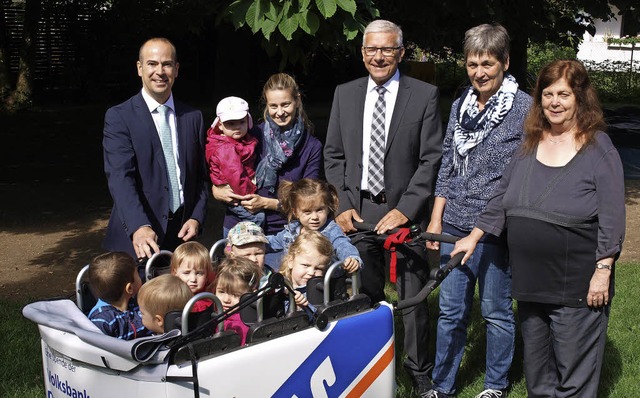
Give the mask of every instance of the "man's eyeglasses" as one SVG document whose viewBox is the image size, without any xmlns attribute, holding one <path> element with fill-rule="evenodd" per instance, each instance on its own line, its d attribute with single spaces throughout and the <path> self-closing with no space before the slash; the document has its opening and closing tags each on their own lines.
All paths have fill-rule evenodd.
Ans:
<svg viewBox="0 0 640 398">
<path fill-rule="evenodd" d="M 390 57 L 395 55 L 398 50 L 402 48 L 402 46 L 398 46 L 400 47 L 363 47 L 364 52 L 366 56 L 375 56 L 379 50 L 380 52 L 381 50 L 382 55 L 386 57 Z"/>
</svg>

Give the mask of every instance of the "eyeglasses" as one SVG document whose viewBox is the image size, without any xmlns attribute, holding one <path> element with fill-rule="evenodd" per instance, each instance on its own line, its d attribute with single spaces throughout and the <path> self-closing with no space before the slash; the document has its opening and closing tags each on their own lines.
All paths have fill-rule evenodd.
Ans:
<svg viewBox="0 0 640 398">
<path fill-rule="evenodd" d="M 364 52 L 366 56 L 375 56 L 379 50 L 380 52 L 381 50 L 382 55 L 386 57 L 390 57 L 395 55 L 395 54 L 399 49 L 403 48 L 403 46 L 400 46 L 396 47 L 363 47 Z"/>
</svg>

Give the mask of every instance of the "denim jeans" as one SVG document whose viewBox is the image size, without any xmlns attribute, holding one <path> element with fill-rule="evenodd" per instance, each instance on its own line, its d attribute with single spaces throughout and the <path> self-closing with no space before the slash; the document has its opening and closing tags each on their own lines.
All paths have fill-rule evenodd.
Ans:
<svg viewBox="0 0 640 398">
<path fill-rule="evenodd" d="M 455 381 L 465 348 L 467 336 L 467 329 L 474 293 L 476 281 L 478 282 L 481 305 L 481 312 L 486 324 L 486 365 L 485 388 L 503 389 L 508 387 L 508 375 L 514 352 L 515 326 L 511 295 L 511 270 L 509 266 L 506 250 L 503 246 L 492 243 L 478 243 L 474 252 L 464 265 L 456 268 L 445 278 L 440 287 L 440 312 L 438 320 L 435 365 L 432 374 L 434 389 L 447 394 L 455 394 Z M 449 260 L 453 245 L 445 243 L 440 244 L 442 266 Z"/>
</svg>

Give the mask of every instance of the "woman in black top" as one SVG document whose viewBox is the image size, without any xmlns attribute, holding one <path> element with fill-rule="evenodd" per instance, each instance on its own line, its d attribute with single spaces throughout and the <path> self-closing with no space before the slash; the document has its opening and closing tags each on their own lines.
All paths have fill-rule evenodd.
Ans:
<svg viewBox="0 0 640 398">
<path fill-rule="evenodd" d="M 533 95 L 534 102 L 525 124 L 525 140 L 519 153 L 506 169 L 500 184 L 471 234 L 457 243 L 452 255 L 466 250 L 465 262 L 485 232 L 498 235 L 506 228 L 512 271 L 512 293 L 518 304 L 520 323 L 524 344 L 524 365 L 529 397 L 596 397 L 602 363 L 611 300 L 613 296 L 614 262 L 620 252 L 625 230 L 624 181 L 621 161 L 608 136 L 603 132 L 605 125 L 598 99 L 584 66 L 578 61 L 558 60 L 547 65 L 540 73 Z"/>
</svg>

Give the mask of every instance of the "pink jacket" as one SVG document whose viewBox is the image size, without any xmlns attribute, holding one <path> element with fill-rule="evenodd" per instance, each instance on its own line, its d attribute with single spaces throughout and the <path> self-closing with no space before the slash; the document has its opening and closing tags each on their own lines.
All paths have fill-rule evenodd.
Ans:
<svg viewBox="0 0 640 398">
<path fill-rule="evenodd" d="M 224 321 L 224 330 L 232 330 L 236 332 L 240 336 L 241 340 L 241 345 L 245 344 L 249 328 L 241 319 L 239 313 L 234 313 L 228 318 Z"/>
<path fill-rule="evenodd" d="M 238 140 L 228 137 L 219 133 L 217 129 L 210 128 L 207 133 L 206 158 L 209 165 L 210 176 L 211 180 L 214 185 L 222 185 L 227 184 L 232 188 L 233 192 L 239 195 L 245 195 L 255 193 L 256 187 L 252 180 L 255 175 L 255 165 L 256 155 L 255 151 L 258 141 L 257 139 L 249 134 L 245 135 L 242 139 Z"/>
</svg>

